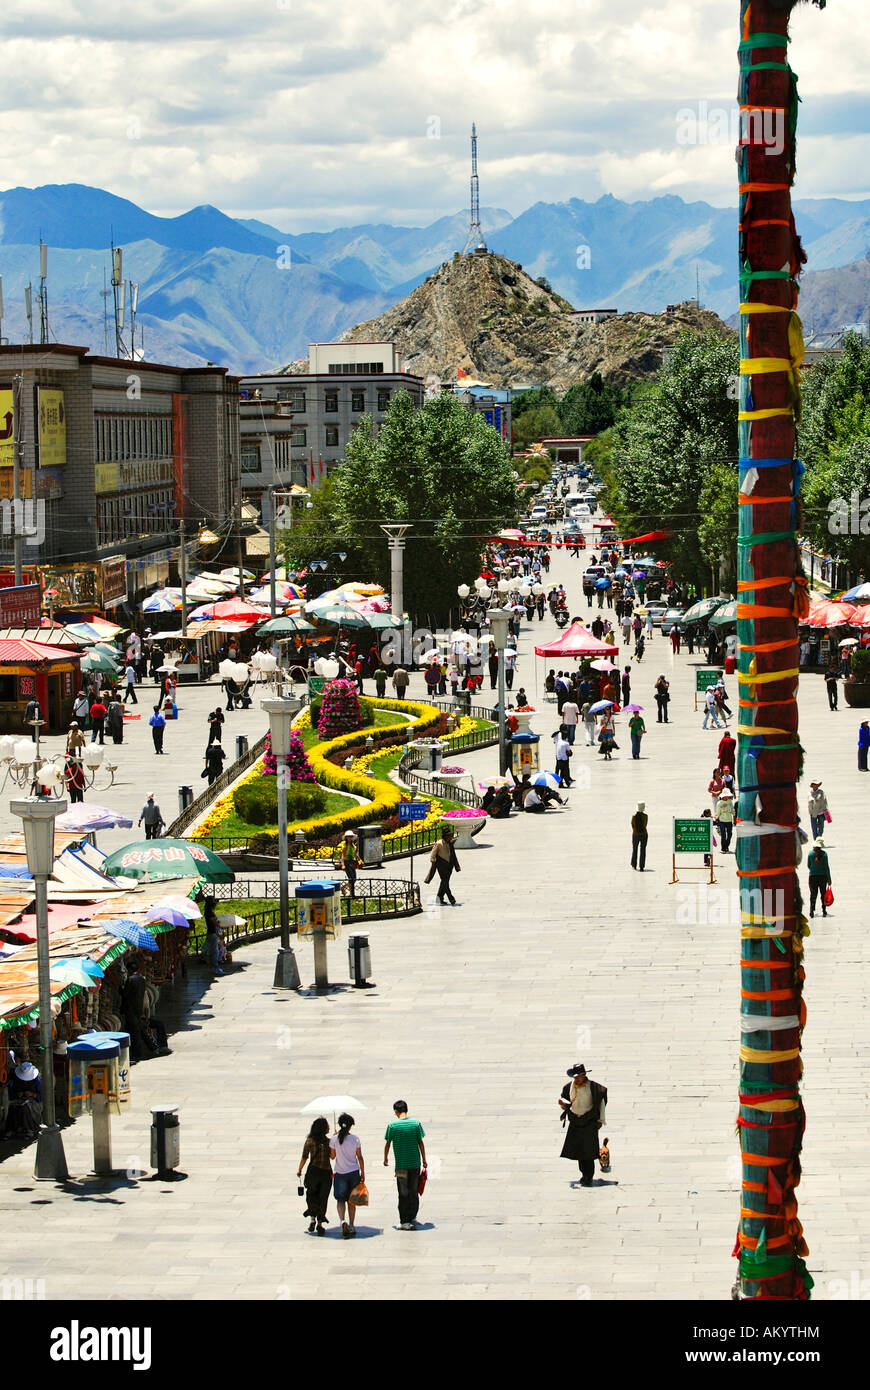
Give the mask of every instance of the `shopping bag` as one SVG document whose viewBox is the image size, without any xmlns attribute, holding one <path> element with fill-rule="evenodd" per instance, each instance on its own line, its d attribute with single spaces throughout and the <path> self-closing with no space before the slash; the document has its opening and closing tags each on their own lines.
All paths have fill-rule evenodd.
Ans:
<svg viewBox="0 0 870 1390">
<path fill-rule="evenodd" d="M 830 884 L 825 887 L 823 899 L 825 907 L 830 907 L 834 902 L 834 896 Z"/>
<path fill-rule="evenodd" d="M 428 1176 L 427 1169 L 423 1168 L 420 1173 L 420 1176 L 418 1182 L 418 1196 L 422 1195 L 425 1189 Z"/>
<path fill-rule="evenodd" d="M 365 1183 L 361 1181 L 349 1194 L 348 1201 L 352 1206 L 369 1206 L 369 1193 Z"/>
<path fill-rule="evenodd" d="M 611 1165 L 611 1157 L 609 1149 L 609 1139 L 605 1138 L 599 1152 L 599 1159 L 600 1169 L 602 1173 L 610 1171 Z"/>
<path fill-rule="evenodd" d="M 832 819 L 830 812 L 826 809 L 825 814 L 824 812 L 826 822 L 830 824 Z"/>
</svg>

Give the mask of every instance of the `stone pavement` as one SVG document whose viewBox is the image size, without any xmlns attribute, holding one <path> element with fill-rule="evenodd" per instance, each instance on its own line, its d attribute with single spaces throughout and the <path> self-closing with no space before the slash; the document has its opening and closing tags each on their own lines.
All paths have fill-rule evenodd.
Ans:
<svg viewBox="0 0 870 1390">
<path fill-rule="evenodd" d="M 32 1182 L 32 1149 L 3 1163 L 0 1212 L 5 1238 L 0 1277 L 44 1277 L 48 1299 L 69 1297 L 86 1281 L 108 1298 L 617 1299 L 724 1299 L 733 1281 L 740 1173 L 735 1133 L 739 998 L 739 929 L 711 894 L 737 887 L 731 857 L 717 860 L 717 885 L 702 892 L 698 872 L 670 886 L 670 817 L 702 811 L 719 739 L 692 710 L 695 658 L 675 658 L 657 632 L 632 680 L 649 728 L 640 762 L 632 762 L 625 734 L 610 765 L 578 745 L 573 772 L 588 770 L 588 786 L 572 790 L 566 810 L 485 826 L 476 849 L 459 854 L 458 907 L 439 909 L 424 888 L 424 915 L 370 926 L 374 990 L 292 995 L 272 990 L 274 942 L 241 949 L 232 972 L 210 983 L 199 965 L 160 1007 L 180 1017 L 171 1055 L 133 1068 L 134 1101 L 113 1124 L 116 1165 L 147 1170 L 149 1105 L 180 1104 L 183 1181 L 81 1179 L 64 1189 Z M 800 1204 L 818 1299 L 832 1297 L 831 1281 L 866 1274 L 870 1165 L 860 1034 L 870 952 L 859 918 L 867 789 L 856 769 L 857 712 L 829 713 L 821 677 L 808 677 L 801 686 L 801 731 L 807 754 L 801 806 L 812 777 L 822 777 L 833 809 L 828 838 L 836 904 L 806 942 L 808 1024 L 804 1038 L 806 1132 Z M 298 1111 L 315 1096 L 334 1092 L 352 1094 L 372 1197 L 355 1243 L 340 1241 L 334 1217 L 326 1240 L 306 1235 L 295 1172 L 308 1122 Z M 607 1122 L 614 1170 L 590 1190 L 572 1186 L 577 1167 L 558 1158 L 563 1136 L 556 1099 L 575 1060 L 610 1089 Z M 399 1095 L 424 1124 L 431 1176 L 416 1233 L 399 1231 L 392 1175 L 382 1166 L 384 1126 Z M 647 873 L 631 871 L 629 818 L 639 799 L 651 815 Z M 63 1134 L 71 1172 L 85 1176 L 91 1165 L 90 1125 L 80 1120 Z M 522 630 L 518 679 L 532 696 L 532 642 L 556 631 L 548 618 Z M 671 724 L 657 726 L 651 687 L 662 670 L 672 680 Z M 587 612 L 579 592 L 580 562 L 559 558 L 551 572 L 567 582 L 574 612 Z M 331 979 L 348 982 L 345 941 L 329 946 Z M 461 757 L 472 769 L 495 770 L 495 748 Z M 533 722 L 547 748 L 555 721 L 550 707 Z M 303 982 L 313 978 L 310 946 L 296 948 Z"/>
</svg>

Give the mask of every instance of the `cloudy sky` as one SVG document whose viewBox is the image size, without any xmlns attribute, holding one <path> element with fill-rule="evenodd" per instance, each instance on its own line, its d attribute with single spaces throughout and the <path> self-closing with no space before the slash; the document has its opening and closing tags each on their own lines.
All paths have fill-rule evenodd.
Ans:
<svg viewBox="0 0 870 1390">
<path fill-rule="evenodd" d="M 721 205 L 736 203 L 733 140 L 725 134 L 736 88 L 737 0 L 405 0 L 143 0 L 114 8 L 99 0 L 3 0 L 0 19 L 3 59 L 0 188 L 76 181 L 102 187 L 165 216 L 208 202 L 233 215 L 257 217 L 293 232 L 371 221 L 422 224 L 467 205 L 468 133 L 474 119 L 480 132 L 481 204 L 517 214 L 538 200 L 594 199 L 606 192 L 631 200 L 672 193 Z M 793 17 L 792 63 L 800 77 L 799 197 L 870 197 L 870 80 L 867 75 L 868 0 L 832 0 L 825 12 L 804 6 Z M 685 143 L 687 109 L 698 112 L 698 143 Z"/>
</svg>

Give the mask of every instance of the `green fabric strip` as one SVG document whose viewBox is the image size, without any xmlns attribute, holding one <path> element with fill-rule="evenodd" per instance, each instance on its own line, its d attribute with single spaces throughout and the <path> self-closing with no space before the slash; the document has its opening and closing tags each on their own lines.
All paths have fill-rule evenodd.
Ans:
<svg viewBox="0 0 870 1390">
<path fill-rule="evenodd" d="M 750 51 L 754 49 L 780 46 L 787 47 L 789 40 L 787 35 L 767 33 L 752 34 L 748 39 L 741 42 L 738 48 L 738 53 Z"/>
<path fill-rule="evenodd" d="M 769 280 L 773 279 L 788 280 L 792 278 L 791 273 L 787 271 L 754 271 L 740 270 L 740 281 L 753 280 Z"/>
<path fill-rule="evenodd" d="M 790 65 L 787 63 L 765 62 L 740 66 L 740 73 L 769 70 L 775 70 L 790 71 Z"/>
<path fill-rule="evenodd" d="M 782 540 L 793 540 L 793 533 L 790 531 L 775 533 L 756 533 L 747 537 L 738 538 L 738 545 L 751 547 L 760 544 L 773 543 Z"/>
</svg>

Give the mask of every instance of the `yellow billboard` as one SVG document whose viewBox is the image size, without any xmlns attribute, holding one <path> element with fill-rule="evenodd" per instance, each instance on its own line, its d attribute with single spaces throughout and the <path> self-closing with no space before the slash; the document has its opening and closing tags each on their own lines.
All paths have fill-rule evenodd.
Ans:
<svg viewBox="0 0 870 1390">
<path fill-rule="evenodd" d="M 12 389 L 0 389 L 0 467 L 12 467 L 14 463 L 14 395 Z"/>
<path fill-rule="evenodd" d="M 62 390 L 39 388 L 39 426 L 38 435 L 40 468 L 62 466 L 67 462 L 66 444 L 66 422 L 64 402 L 64 394 Z"/>
<path fill-rule="evenodd" d="M 120 481 L 120 465 L 116 462 L 109 463 L 95 464 L 95 493 L 115 492 L 119 489 Z"/>
</svg>

